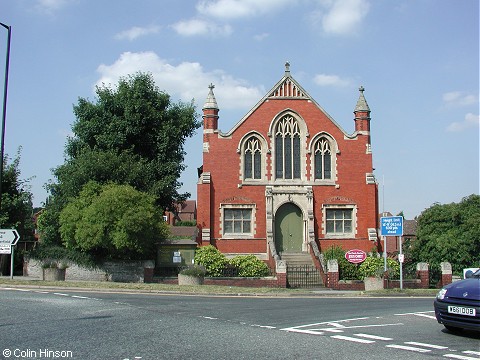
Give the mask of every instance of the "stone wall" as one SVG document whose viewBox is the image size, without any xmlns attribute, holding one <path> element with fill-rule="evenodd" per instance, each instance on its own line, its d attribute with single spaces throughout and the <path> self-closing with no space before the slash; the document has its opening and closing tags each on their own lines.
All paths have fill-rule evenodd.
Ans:
<svg viewBox="0 0 480 360">
<path fill-rule="evenodd" d="M 128 261 L 106 262 L 100 267 L 93 269 L 86 268 L 69 262 L 66 272 L 66 280 L 77 281 L 102 281 L 125 282 L 151 282 L 153 275 L 154 261 Z M 43 279 L 43 272 L 42 263 L 34 259 L 25 259 L 24 266 L 24 276 L 34 279 Z"/>
</svg>

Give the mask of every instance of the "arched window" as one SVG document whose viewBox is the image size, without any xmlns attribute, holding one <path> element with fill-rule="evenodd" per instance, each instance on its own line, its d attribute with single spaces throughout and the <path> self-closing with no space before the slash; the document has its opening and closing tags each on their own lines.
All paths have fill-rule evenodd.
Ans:
<svg viewBox="0 0 480 360">
<path fill-rule="evenodd" d="M 325 138 L 321 138 L 315 143 L 314 154 L 315 179 L 331 179 L 332 175 L 332 155 L 330 142 Z"/>
<path fill-rule="evenodd" d="M 262 179 L 262 172 L 261 165 L 262 167 L 261 150 L 261 145 L 260 141 L 257 137 L 253 136 L 246 141 L 244 153 L 244 175 L 245 179 Z"/>
<path fill-rule="evenodd" d="M 301 179 L 300 146 L 300 131 L 298 123 L 293 116 L 287 115 L 282 118 L 277 124 L 275 131 L 275 167 L 276 179 Z"/>
</svg>

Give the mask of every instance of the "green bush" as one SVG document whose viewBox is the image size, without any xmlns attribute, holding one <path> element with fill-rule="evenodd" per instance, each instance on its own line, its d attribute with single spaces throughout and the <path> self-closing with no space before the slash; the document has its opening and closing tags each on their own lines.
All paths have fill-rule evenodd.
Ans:
<svg viewBox="0 0 480 360">
<path fill-rule="evenodd" d="M 194 260 L 195 264 L 204 265 L 206 272 L 206 276 L 217 277 L 223 276 L 223 270 L 228 263 L 228 261 L 224 254 L 223 254 L 217 249 L 212 245 L 202 247 L 198 248 L 195 253 Z"/>
<path fill-rule="evenodd" d="M 73 263 L 90 269 L 97 268 L 101 261 L 88 254 L 78 251 L 71 249 L 67 249 L 60 246 L 39 244 L 35 249 L 31 251 L 26 253 L 27 256 L 33 259 L 39 260 L 46 264 L 52 262 L 52 259 L 60 260 L 66 263 Z"/>
<path fill-rule="evenodd" d="M 387 258 L 387 267 L 388 277 L 391 279 L 399 279 L 400 273 L 400 266 L 399 262 L 393 259 L 389 258 Z"/>
<path fill-rule="evenodd" d="M 377 257 L 368 257 L 360 264 L 359 269 L 360 273 L 363 278 L 368 277 L 375 277 L 383 276 L 384 270 L 384 262 L 383 258 Z"/>
<path fill-rule="evenodd" d="M 180 274 L 188 276 L 192 276 L 201 277 L 205 276 L 206 272 L 206 270 L 204 266 L 203 265 L 193 264 L 195 265 L 190 265 L 184 268 L 183 267 L 179 273 Z"/>
<path fill-rule="evenodd" d="M 339 278 L 343 280 L 358 280 L 362 279 L 359 268 L 359 264 L 350 263 L 350 262 L 343 257 L 344 258 L 337 259 L 339 268 Z"/>
<path fill-rule="evenodd" d="M 351 263 L 345 259 L 345 251 L 339 245 L 335 245 L 330 247 L 323 253 L 326 261 L 336 259 L 338 264 L 339 272 L 339 278 L 342 280 L 359 280 L 363 278 L 359 270 L 359 265 Z"/>
<path fill-rule="evenodd" d="M 233 266 L 238 269 L 238 276 L 243 277 L 261 277 L 269 275 L 269 269 L 267 265 L 263 261 L 259 260 L 256 256 L 252 255 L 239 255 L 229 260 L 229 264 Z"/>
</svg>

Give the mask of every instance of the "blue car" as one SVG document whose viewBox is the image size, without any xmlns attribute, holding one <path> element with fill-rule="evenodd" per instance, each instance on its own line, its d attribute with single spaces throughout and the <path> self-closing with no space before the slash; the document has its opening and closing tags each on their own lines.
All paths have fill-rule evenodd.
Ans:
<svg viewBox="0 0 480 360">
<path fill-rule="evenodd" d="M 434 302 L 435 313 L 437 321 L 445 326 L 449 331 L 456 332 L 464 329 L 476 331 L 480 331 L 480 270 L 477 271 L 464 280 L 456 281 L 443 287 L 438 293 Z"/>
</svg>

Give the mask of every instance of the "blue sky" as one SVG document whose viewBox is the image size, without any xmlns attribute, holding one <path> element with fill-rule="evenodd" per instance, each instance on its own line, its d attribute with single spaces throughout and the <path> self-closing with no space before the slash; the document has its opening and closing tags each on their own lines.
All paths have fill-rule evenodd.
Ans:
<svg viewBox="0 0 480 360">
<path fill-rule="evenodd" d="M 200 114 L 211 82 L 215 84 L 215 94 L 220 110 L 219 128 L 226 133 L 283 77 L 285 61 L 290 61 L 292 75 L 320 105 L 348 134 L 354 131 L 353 112 L 361 85 L 365 87 L 365 96 L 371 109 L 371 131 L 374 166 L 380 193 L 380 209 L 396 213 L 403 211 L 407 218 L 413 218 L 434 203 L 458 202 L 465 196 L 479 193 L 479 0 L 137 0 L 0 0 L 0 22 L 12 26 L 12 33 L 5 144 L 5 152 L 12 158 L 21 145 L 21 179 L 29 179 L 36 206 L 40 206 L 48 196 L 43 186 L 53 178 L 51 169 L 63 163 L 65 142 L 75 118 L 72 109 L 80 96 L 95 101 L 95 84 L 116 84 L 119 77 L 140 71 L 151 72 L 159 88 L 169 93 L 175 101 L 194 101 Z M 188 167 L 182 177 L 183 189 L 196 198 L 196 168 L 201 165 L 201 128 L 186 144 L 186 163 Z M 0 27 L 0 69 L 4 68 L 7 31 Z"/>
</svg>

